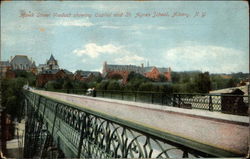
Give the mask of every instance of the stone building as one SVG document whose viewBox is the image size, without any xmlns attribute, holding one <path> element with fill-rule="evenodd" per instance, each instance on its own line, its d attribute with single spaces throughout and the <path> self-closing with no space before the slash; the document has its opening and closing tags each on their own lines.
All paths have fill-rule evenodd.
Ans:
<svg viewBox="0 0 250 159">
<path fill-rule="evenodd" d="M 108 78 L 115 75 L 120 75 L 123 79 L 123 83 L 126 83 L 128 78 L 128 75 L 132 72 L 134 72 L 142 75 L 148 78 L 155 80 L 155 81 L 160 80 L 160 76 L 162 75 L 167 79 L 165 80 L 171 81 L 171 68 L 159 68 L 155 66 L 145 67 L 144 67 L 143 63 L 141 66 L 131 65 L 110 65 L 106 63 L 108 62 L 104 62 L 103 69 L 103 77 Z"/>
<path fill-rule="evenodd" d="M 51 55 L 49 59 L 45 64 L 39 64 L 38 67 L 38 73 L 39 73 L 45 70 L 59 70 L 59 66 L 57 61 L 51 53 Z"/>
<path fill-rule="evenodd" d="M 0 70 L 1 77 L 6 78 L 13 78 L 15 77 L 15 73 L 12 71 L 18 70 L 22 70 L 34 73 L 35 75 L 37 72 L 37 68 L 35 62 L 30 59 L 25 55 L 15 55 L 15 57 L 13 58 L 11 57 L 10 61 L 0 61 L 0 65 L 1 71 Z"/>
<path fill-rule="evenodd" d="M 22 70 L 29 71 L 35 73 L 36 73 L 36 67 L 35 62 L 31 60 L 25 55 L 16 55 L 12 60 L 11 58 L 10 64 L 12 68 L 12 70 Z"/>
</svg>

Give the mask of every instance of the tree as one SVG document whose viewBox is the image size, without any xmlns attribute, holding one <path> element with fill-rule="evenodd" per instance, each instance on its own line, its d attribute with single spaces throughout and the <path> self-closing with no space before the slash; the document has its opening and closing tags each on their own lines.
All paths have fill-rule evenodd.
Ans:
<svg viewBox="0 0 250 159">
<path fill-rule="evenodd" d="M 231 78 L 227 81 L 226 86 L 228 88 L 232 87 L 236 87 L 237 85 L 237 83 L 241 82 L 237 79 L 233 77 L 234 78 Z"/>
<path fill-rule="evenodd" d="M 159 91 L 162 92 L 170 94 L 173 93 L 173 86 L 169 84 L 163 84 L 165 85 L 160 85 L 159 87 Z"/>
<path fill-rule="evenodd" d="M 102 82 L 97 84 L 96 88 L 98 89 L 96 90 L 107 90 L 107 87 L 109 83 L 109 81 L 102 81 Z"/>
<path fill-rule="evenodd" d="M 21 113 L 23 108 L 21 103 L 22 103 L 23 98 L 22 91 L 23 86 L 27 83 L 27 79 L 22 77 L 19 77 L 17 78 L 6 80 L 1 81 L 1 88 L 2 96 L 1 105 L 5 107 L 6 107 L 6 112 L 11 115 L 12 119 L 16 118 L 20 119 L 21 117 Z"/>
<path fill-rule="evenodd" d="M 120 84 L 116 81 L 113 81 L 109 82 L 109 83 L 107 87 L 107 90 L 120 90 L 121 86 L 120 88 Z"/>
<path fill-rule="evenodd" d="M 70 89 L 73 89 L 73 86 L 70 80 L 65 80 L 63 85 L 63 89 L 68 89 L 66 90 Z"/>
<path fill-rule="evenodd" d="M 162 74 L 160 74 L 158 78 L 159 80 L 159 82 L 166 82 L 167 81 L 166 77 Z"/>
<path fill-rule="evenodd" d="M 180 82 L 180 78 L 181 78 L 179 73 L 175 72 L 172 72 L 171 74 L 171 78 L 173 83 L 179 83 Z"/>
<path fill-rule="evenodd" d="M 210 79 L 209 72 L 204 72 L 206 73 L 199 73 L 194 80 L 194 89 L 196 93 L 208 93 L 211 89 L 211 83 Z"/>
<path fill-rule="evenodd" d="M 119 80 L 124 78 L 119 74 L 114 74 L 110 76 L 110 79 L 115 80 Z"/>
</svg>

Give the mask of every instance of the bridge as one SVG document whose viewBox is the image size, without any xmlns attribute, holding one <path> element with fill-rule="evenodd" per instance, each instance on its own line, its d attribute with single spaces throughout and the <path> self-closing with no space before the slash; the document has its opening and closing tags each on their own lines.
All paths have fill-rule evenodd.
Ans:
<svg viewBox="0 0 250 159">
<path fill-rule="evenodd" d="M 46 157 L 59 158 L 64 157 L 75 158 L 159 158 L 206 157 L 242 157 L 247 155 L 249 146 L 249 120 L 247 116 L 226 114 L 219 112 L 203 111 L 205 110 L 186 109 L 153 104 L 102 98 L 98 97 L 93 98 L 87 96 L 46 91 L 36 90 L 24 90 L 26 114 L 27 116 L 25 132 L 24 158 L 39 157 Z"/>
</svg>

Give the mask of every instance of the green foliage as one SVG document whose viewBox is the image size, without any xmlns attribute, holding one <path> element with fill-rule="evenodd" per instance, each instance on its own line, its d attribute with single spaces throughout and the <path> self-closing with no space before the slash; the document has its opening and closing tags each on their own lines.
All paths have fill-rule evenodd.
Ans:
<svg viewBox="0 0 250 159">
<path fill-rule="evenodd" d="M 108 81 L 102 81 L 102 82 L 97 84 L 96 89 L 99 90 L 107 90 L 107 87 L 109 83 Z"/>
<path fill-rule="evenodd" d="M 209 92 L 211 89 L 211 83 L 210 79 L 209 72 L 204 72 L 206 73 L 199 73 L 198 76 L 195 77 L 194 82 L 194 89 L 196 93 L 209 93 Z"/>
<path fill-rule="evenodd" d="M 70 80 L 65 80 L 63 84 L 63 89 L 68 89 L 66 90 L 70 89 L 73 89 L 73 85 Z"/>
<path fill-rule="evenodd" d="M 96 88 L 97 86 L 97 82 L 93 81 L 95 82 L 91 82 L 87 83 L 87 88 Z"/>
<path fill-rule="evenodd" d="M 165 76 L 161 74 L 159 76 L 159 82 L 166 82 L 167 80 Z"/>
<path fill-rule="evenodd" d="M 132 71 L 132 73 L 131 71 L 129 75 L 128 76 L 128 82 L 140 81 L 141 82 L 147 82 L 151 81 L 151 80 L 147 78 L 140 74 L 136 73 Z"/>
<path fill-rule="evenodd" d="M 110 81 L 107 87 L 107 90 L 120 90 L 121 88 L 120 83 L 116 81 Z"/>
<path fill-rule="evenodd" d="M 171 78 L 173 83 L 179 83 L 181 78 L 181 75 L 180 74 L 176 72 L 172 72 L 171 74 Z"/>
<path fill-rule="evenodd" d="M 8 114 L 10 114 L 13 119 L 16 118 L 21 118 L 22 106 L 21 104 L 23 99 L 22 93 L 22 89 L 25 84 L 27 83 L 28 79 L 21 77 L 16 78 L 7 80 L 2 80 L 1 83 L 2 98 L 1 102 L 2 106 L 6 107 L 6 110 Z"/>
<path fill-rule="evenodd" d="M 154 85 L 152 82 L 147 82 L 140 84 L 140 85 L 138 89 L 138 91 L 151 91 L 155 92 L 159 91 L 159 89 L 158 85 Z"/>
<path fill-rule="evenodd" d="M 240 84 L 240 80 L 235 78 L 234 76 L 233 78 L 229 79 L 226 84 L 227 89 L 228 88 L 232 87 L 236 87 L 239 82 Z"/>
<path fill-rule="evenodd" d="M 56 81 L 49 81 L 45 84 L 44 88 L 45 86 L 46 90 L 51 90 L 55 89 L 60 88 L 59 85 L 60 83 Z"/>
<path fill-rule="evenodd" d="M 18 77 L 26 79 L 29 85 L 31 86 L 35 86 L 36 78 L 36 77 L 33 73 L 22 70 L 15 70 L 14 72 L 16 76 L 16 78 L 20 78 Z"/>
<path fill-rule="evenodd" d="M 114 75 L 110 76 L 110 79 L 113 80 L 120 80 L 124 78 L 119 74 L 112 74 Z"/>
<path fill-rule="evenodd" d="M 163 85 L 159 85 L 159 92 L 162 92 L 170 94 L 173 93 L 173 85 L 169 84 L 165 84 Z"/>
</svg>

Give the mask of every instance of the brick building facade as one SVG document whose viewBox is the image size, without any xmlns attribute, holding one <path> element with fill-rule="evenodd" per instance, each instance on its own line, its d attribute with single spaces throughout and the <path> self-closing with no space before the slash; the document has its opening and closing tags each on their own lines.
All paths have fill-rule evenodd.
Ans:
<svg viewBox="0 0 250 159">
<path fill-rule="evenodd" d="M 41 72 L 37 75 L 36 84 L 37 87 L 42 87 L 49 81 L 51 81 L 59 79 L 67 78 L 71 79 L 73 78 L 73 74 L 70 72 L 64 69 L 63 71 L 63 69 L 59 70 L 60 69 L 56 69 L 52 70 L 45 70 Z"/>
<path fill-rule="evenodd" d="M 171 81 L 171 68 L 160 68 L 155 66 L 145 67 L 144 68 L 143 63 L 141 66 L 131 65 L 110 65 L 106 63 L 108 62 L 104 62 L 103 69 L 103 77 L 109 78 L 115 75 L 120 75 L 123 79 L 123 83 L 126 83 L 128 78 L 128 75 L 132 72 L 134 72 L 142 75 L 148 78 L 155 80 L 155 81 L 160 80 L 160 77 L 161 75 L 165 77 L 167 81 Z"/>
<path fill-rule="evenodd" d="M 96 71 L 86 71 L 78 70 L 80 71 L 76 71 L 74 75 L 74 80 L 85 81 L 83 82 L 88 82 L 92 80 L 96 77 L 100 77 L 101 75 L 101 73 Z"/>
</svg>

